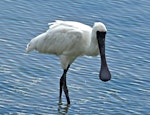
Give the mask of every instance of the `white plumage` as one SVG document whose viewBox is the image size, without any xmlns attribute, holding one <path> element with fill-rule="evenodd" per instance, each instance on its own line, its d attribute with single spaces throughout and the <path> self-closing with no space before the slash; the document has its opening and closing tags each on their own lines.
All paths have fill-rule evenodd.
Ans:
<svg viewBox="0 0 150 115">
<path fill-rule="evenodd" d="M 100 49 L 98 44 L 98 36 L 100 37 L 103 36 L 105 37 L 105 33 L 104 35 L 102 34 L 107 32 L 106 28 L 104 24 L 100 22 L 96 22 L 92 28 L 89 26 L 78 22 L 68 21 L 63 21 L 57 20 L 57 21 L 50 23 L 49 24 L 49 29 L 45 32 L 34 38 L 29 42 L 27 46 L 26 51 L 29 52 L 33 50 L 36 50 L 42 53 L 54 54 L 60 57 L 61 64 L 64 71 L 63 75 L 61 76 L 63 77 L 65 76 L 67 72 L 69 67 L 72 63 L 77 57 L 85 55 L 90 56 L 95 56 L 99 54 Z M 110 74 L 108 69 L 107 66 L 106 62 L 103 63 L 103 59 L 101 59 L 102 66 L 101 67 L 102 72 L 102 76 L 105 75 L 106 77 L 102 77 L 103 82 L 104 81 L 108 81 L 110 78 L 109 74 Z M 104 44 L 104 48 L 100 51 L 105 54 L 105 44 Z M 105 39 L 99 42 L 100 43 L 101 42 L 105 43 Z M 70 101 L 68 98 L 67 102 L 70 103 Z M 98 33 L 98 32 L 103 33 L 98 35 Z M 106 60 L 105 59 L 104 60 L 105 62 Z M 104 68 L 103 66 L 104 64 Z M 66 69 L 66 73 L 65 71 Z"/>
<path fill-rule="evenodd" d="M 99 54 L 99 51 L 96 36 L 96 32 L 99 28 L 101 29 L 104 31 L 106 31 L 106 30 L 105 26 L 101 23 L 95 23 L 93 29 L 93 36 L 92 33 L 92 29 L 91 27 L 84 24 L 78 22 L 68 21 L 58 21 L 57 19 L 57 21 L 53 23 L 49 23 L 49 29 L 44 33 L 43 33 L 36 37 L 31 40 L 27 46 L 26 51 L 28 52 L 34 50 L 36 50 L 40 52 L 41 53 L 45 53 L 54 54 L 60 57 L 61 63 L 63 69 L 66 69 L 68 65 L 72 63 L 76 57 L 84 55 L 93 56 L 95 56 Z M 99 27 L 103 27 L 104 28 L 101 28 Z"/>
</svg>

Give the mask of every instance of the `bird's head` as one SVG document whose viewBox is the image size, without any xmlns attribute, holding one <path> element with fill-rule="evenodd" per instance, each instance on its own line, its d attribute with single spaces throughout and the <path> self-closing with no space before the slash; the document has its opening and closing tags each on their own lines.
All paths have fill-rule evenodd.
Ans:
<svg viewBox="0 0 150 115">
<path fill-rule="evenodd" d="M 102 81 L 106 81 L 105 82 L 110 80 L 111 79 L 111 75 L 108 68 L 105 55 L 105 38 L 107 30 L 104 24 L 100 22 L 96 22 L 94 25 L 93 30 L 95 31 L 98 44 L 100 53 L 101 61 L 101 67 L 99 75 L 99 77 Z"/>
</svg>

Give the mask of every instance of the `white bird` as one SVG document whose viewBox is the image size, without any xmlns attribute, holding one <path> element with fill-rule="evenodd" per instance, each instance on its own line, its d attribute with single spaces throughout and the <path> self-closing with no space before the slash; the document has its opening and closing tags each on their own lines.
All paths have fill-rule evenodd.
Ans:
<svg viewBox="0 0 150 115">
<path fill-rule="evenodd" d="M 66 75 L 68 70 L 70 66 L 77 57 L 85 55 L 90 56 L 95 56 L 100 54 L 101 60 L 101 67 L 99 76 L 102 81 L 107 81 L 111 79 L 111 75 L 108 68 L 105 56 L 105 37 L 107 29 L 106 28 L 104 24 L 100 22 L 95 22 L 93 28 L 87 25 L 78 22 L 70 21 L 64 21 L 56 20 L 55 22 L 51 23 L 49 23 L 49 28 L 47 31 L 32 39 L 27 45 L 26 51 L 29 52 L 33 50 L 36 50 L 42 53 L 54 54 L 60 58 L 61 64 L 63 71 L 63 73 L 60 79 L 60 86 L 59 99 L 59 103 L 61 103 L 62 90 L 64 90 L 65 95 L 67 100 L 67 104 L 70 104 L 70 100 L 67 86 L 66 81 Z"/>
</svg>

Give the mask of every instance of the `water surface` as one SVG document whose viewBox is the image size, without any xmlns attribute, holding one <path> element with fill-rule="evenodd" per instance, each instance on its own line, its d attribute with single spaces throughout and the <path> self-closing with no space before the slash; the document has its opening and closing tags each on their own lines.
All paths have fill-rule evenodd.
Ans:
<svg viewBox="0 0 150 115">
<path fill-rule="evenodd" d="M 0 61 L 0 113 L 3 114 L 69 114 L 101 114 L 103 115 L 108 114 L 115 115 L 120 114 L 124 115 L 131 114 L 139 115 L 144 114 L 149 114 L 150 110 L 150 82 L 149 78 L 150 62 L 150 32 L 149 34 L 150 17 L 149 13 L 150 11 L 149 0 L 142 1 L 132 0 L 112 1 L 106 0 L 88 1 L 84 0 L 76 1 L 70 1 L 64 0 L 60 1 L 56 0 L 46 1 L 41 1 L 5 0 L 1 0 L 0 3 Z M 59 80 L 62 73 L 58 57 L 51 55 L 34 53 L 26 54 L 25 51 L 26 45 L 30 40 L 32 38 L 48 29 L 48 23 L 58 19 L 63 20 L 69 20 L 78 21 L 93 26 L 94 21 L 100 21 L 106 24 L 108 31 L 107 33 L 106 46 L 107 61 L 112 75 L 112 80 L 106 83 L 100 81 L 98 76 L 100 67 L 100 63 L 99 56 L 95 57 L 82 57 L 77 59 L 72 65 L 67 76 L 67 81 L 71 100 L 71 104 L 68 108 L 65 104 L 66 100 L 63 94 L 63 105 L 58 106 L 59 84 Z"/>
</svg>

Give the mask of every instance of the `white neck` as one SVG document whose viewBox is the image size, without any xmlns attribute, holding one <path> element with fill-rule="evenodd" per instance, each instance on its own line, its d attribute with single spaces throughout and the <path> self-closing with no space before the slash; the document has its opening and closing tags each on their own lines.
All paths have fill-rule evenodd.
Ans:
<svg viewBox="0 0 150 115">
<path fill-rule="evenodd" d="M 89 56 L 95 56 L 99 54 L 98 41 L 97 43 L 96 32 L 93 28 L 91 35 L 91 42 L 89 48 L 87 50 L 86 55 Z"/>
</svg>

